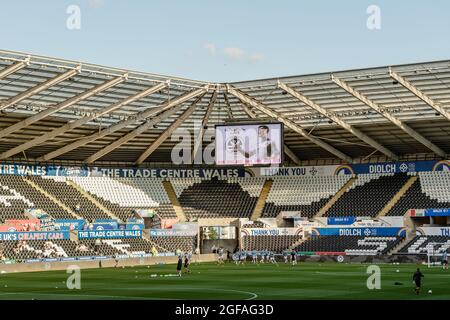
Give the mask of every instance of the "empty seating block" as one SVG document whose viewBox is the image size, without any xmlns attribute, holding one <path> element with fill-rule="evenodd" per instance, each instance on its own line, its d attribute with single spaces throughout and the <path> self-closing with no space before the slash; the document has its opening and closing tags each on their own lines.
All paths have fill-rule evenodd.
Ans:
<svg viewBox="0 0 450 320">
<path fill-rule="evenodd" d="M 128 238 L 126 239 L 123 238 L 119 239 L 106 239 L 100 240 L 100 244 L 95 248 L 96 239 L 85 239 L 80 241 L 80 243 L 84 243 L 88 248 L 94 252 L 99 255 L 109 256 L 122 255 L 137 255 L 151 253 L 152 246 L 150 242 L 142 238 Z"/>
<path fill-rule="evenodd" d="M 3 256 L 9 259 L 15 260 L 20 262 L 29 259 L 53 258 L 74 257 L 85 255 L 88 254 L 80 254 L 76 249 L 77 243 L 70 240 L 57 239 L 51 241 L 43 240 L 21 241 L 5 241 L 1 244 Z"/>
<path fill-rule="evenodd" d="M 230 183 L 238 183 L 241 187 L 244 190 L 248 192 L 250 196 L 255 197 L 259 197 L 262 189 L 267 178 L 263 177 L 231 177 L 225 180 Z"/>
<path fill-rule="evenodd" d="M 442 254 L 444 252 L 450 253 L 450 237 L 442 236 L 415 236 L 410 242 L 399 251 L 399 253 L 404 253 L 426 255 L 430 249 L 430 253 L 438 255 Z"/>
<path fill-rule="evenodd" d="M 326 213 L 327 216 L 366 216 L 375 217 L 409 179 L 409 175 L 400 173 L 402 174 L 391 174 L 379 175 L 367 174 L 358 175 L 357 179 L 353 185 L 340 197 Z"/>
<path fill-rule="evenodd" d="M 5 189 L 16 196 L 14 200 L 8 201 L 11 205 L 9 208 L 2 212 L 6 212 L 5 216 L 0 213 L 0 217 L 3 221 L 9 217 L 17 216 L 16 218 L 25 219 L 24 210 L 27 208 L 31 208 L 40 209 L 47 213 L 52 217 L 58 219 L 71 219 L 74 217 L 68 212 L 67 212 L 61 207 L 49 198 L 48 198 L 36 189 L 30 185 L 20 176 L 5 175 L 0 177 L 0 184 L 5 193 Z M 9 206 L 0 200 L 0 208 L 7 207 Z M 3 200 L 9 196 L 3 196 Z"/>
<path fill-rule="evenodd" d="M 298 177 L 273 177 L 273 183 L 263 210 L 263 217 L 276 217 L 281 211 L 299 211 L 303 217 L 312 217 L 327 203 L 330 198 L 340 190 L 351 177 L 351 175 L 343 175 L 339 176 Z"/>
<path fill-rule="evenodd" d="M 34 204 L 25 197 L 17 192 L 16 190 L 12 189 L 5 185 L 0 185 L 0 221 L 3 222 L 8 219 L 27 219 L 25 212 L 26 208 L 34 207 Z"/>
<path fill-rule="evenodd" d="M 247 251 L 262 251 L 267 250 L 272 252 L 281 253 L 286 250 L 296 242 L 302 238 L 296 235 L 284 235 L 278 236 L 263 235 L 259 236 L 243 236 L 243 249 Z"/>
<path fill-rule="evenodd" d="M 235 183 L 215 179 L 213 180 L 201 180 L 201 182 L 197 182 L 183 190 L 179 198 L 179 202 L 182 207 L 184 212 L 189 219 L 196 218 L 209 218 L 232 217 L 250 217 L 253 211 L 257 201 L 258 197 L 252 197 L 247 191 L 243 190 L 239 183 Z"/>
<path fill-rule="evenodd" d="M 135 216 L 134 211 L 137 209 L 153 209 L 161 216 L 165 218 L 175 218 L 176 214 L 164 189 L 161 179 L 139 178 L 120 178 L 98 177 L 71 177 L 71 179 L 120 219 L 125 222 L 127 218 Z"/>
<path fill-rule="evenodd" d="M 174 253 L 178 251 L 185 252 L 194 252 L 197 245 L 197 236 L 169 236 L 171 237 L 163 236 L 153 236 L 149 239 L 160 247 L 165 249 L 168 252 Z"/>
<path fill-rule="evenodd" d="M 65 177 L 46 177 L 35 176 L 26 178 L 31 180 L 42 188 L 47 192 L 52 195 L 71 209 L 77 214 L 85 219 L 91 221 L 95 219 L 109 219 L 111 218 L 87 198 L 80 193 L 76 188 L 66 183 Z"/>
<path fill-rule="evenodd" d="M 350 255 L 372 255 L 387 254 L 393 249 L 402 241 L 403 237 L 375 237 L 353 236 L 315 236 L 303 242 L 293 250 L 300 252 L 327 252 L 344 253 Z"/>
<path fill-rule="evenodd" d="M 403 216 L 409 209 L 427 209 L 450 208 L 450 172 L 419 172 L 419 177 L 395 205 L 389 212 L 388 215 L 393 216 Z"/>
</svg>

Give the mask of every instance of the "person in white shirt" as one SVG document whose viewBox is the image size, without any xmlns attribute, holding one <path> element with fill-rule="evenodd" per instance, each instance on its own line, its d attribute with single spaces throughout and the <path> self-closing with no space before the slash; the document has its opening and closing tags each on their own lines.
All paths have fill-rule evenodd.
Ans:
<svg viewBox="0 0 450 320">
<path fill-rule="evenodd" d="M 271 163 L 274 158 L 279 157 L 279 149 L 274 141 L 272 141 L 270 136 L 269 127 L 265 125 L 258 126 L 258 139 L 256 145 L 256 149 L 247 152 L 243 149 L 241 144 L 236 144 L 236 150 L 243 155 L 247 159 L 254 157 L 256 154 L 256 163 Z"/>
<path fill-rule="evenodd" d="M 442 257 L 442 262 L 443 268 L 444 270 L 448 270 L 448 256 L 447 251 L 444 251 Z"/>
</svg>

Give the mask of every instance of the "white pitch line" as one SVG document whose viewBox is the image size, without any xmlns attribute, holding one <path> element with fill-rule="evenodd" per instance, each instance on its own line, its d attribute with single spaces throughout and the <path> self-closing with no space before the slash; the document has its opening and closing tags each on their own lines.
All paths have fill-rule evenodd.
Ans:
<svg viewBox="0 0 450 320">
<path fill-rule="evenodd" d="M 169 299 L 163 298 L 148 297 L 132 296 L 117 296 L 107 295 L 85 294 L 71 294 L 53 293 L 49 293 L 35 292 L 30 291 L 26 292 L 18 292 L 0 293 L 0 295 L 30 295 L 28 294 L 35 295 L 55 295 L 67 297 L 75 297 L 79 296 L 92 297 L 115 298 L 128 299 L 135 299 L 156 300 L 169 300 Z M 178 299 L 170 299 L 171 300 L 180 300 Z"/>
<path fill-rule="evenodd" d="M 135 299 L 158 300 L 182 300 L 184 299 L 164 298 L 147 297 L 137 296 L 124 296 L 108 295 L 86 294 L 74 294 L 52 293 L 48 293 L 28 291 L 29 292 L 18 292 L 0 293 L 0 295 L 30 295 L 28 294 L 37 295 L 54 295 L 66 297 L 75 297 L 79 296 L 92 297 L 112 298 L 131 299 Z M 226 292 L 234 292 L 246 294 L 250 295 L 251 297 L 244 300 L 253 300 L 259 297 L 258 295 L 252 292 L 243 291 L 239 290 L 227 289 L 215 288 L 217 289 L 211 288 L 183 288 L 185 287 L 177 289 L 198 290 L 202 290 L 206 291 L 211 290 Z M 158 291 L 163 291 L 162 289 Z"/>
</svg>

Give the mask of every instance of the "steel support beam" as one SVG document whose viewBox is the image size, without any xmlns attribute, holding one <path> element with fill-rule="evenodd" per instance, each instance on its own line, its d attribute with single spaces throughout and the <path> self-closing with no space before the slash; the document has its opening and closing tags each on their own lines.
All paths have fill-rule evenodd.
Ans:
<svg viewBox="0 0 450 320">
<path fill-rule="evenodd" d="M 6 78 L 8 76 L 16 72 L 30 64 L 30 59 L 29 57 L 24 61 L 17 62 L 1 70 L 0 71 L 0 79 Z"/>
<path fill-rule="evenodd" d="M 7 100 L 0 104 L 0 110 L 5 109 L 23 100 L 49 88 L 50 87 L 55 85 L 81 72 L 81 66 L 77 67 L 79 68 L 69 70 L 53 78 L 48 80 L 43 83 L 29 89 Z"/>
<path fill-rule="evenodd" d="M 112 133 L 122 129 L 139 121 L 145 121 L 149 118 L 154 116 L 173 107 L 208 91 L 209 85 L 205 86 L 205 87 L 194 90 L 184 95 L 178 97 L 164 104 L 158 108 L 152 108 L 141 113 L 130 119 L 124 120 L 116 124 L 106 128 L 63 147 L 51 152 L 36 159 L 38 161 L 47 161 L 73 150 Z"/>
<path fill-rule="evenodd" d="M 0 159 L 5 159 L 10 157 L 16 154 L 38 145 L 48 140 L 58 136 L 68 131 L 72 130 L 85 124 L 103 115 L 111 112 L 135 101 L 159 91 L 163 89 L 169 85 L 169 81 L 162 83 L 155 86 L 151 87 L 125 99 L 118 102 L 110 106 L 106 107 L 95 113 L 88 116 L 83 117 L 79 119 L 68 123 L 61 127 L 55 129 L 43 135 L 37 137 L 5 152 L 0 155 Z"/>
<path fill-rule="evenodd" d="M 228 118 L 231 119 L 233 118 L 232 110 L 229 102 L 228 97 L 226 92 L 223 93 L 223 94 L 225 105 L 226 103 L 227 109 Z"/>
<path fill-rule="evenodd" d="M 28 126 L 52 114 L 62 110 L 92 96 L 113 86 L 126 80 L 127 75 L 122 76 L 101 84 L 89 90 L 84 92 L 61 103 L 55 106 L 48 107 L 48 108 L 15 124 L 4 129 L 0 133 L 0 138 L 2 138 L 9 134 L 10 134 Z"/>
<path fill-rule="evenodd" d="M 391 122 L 400 128 L 405 132 L 428 148 L 441 157 L 445 157 L 446 153 L 441 149 L 426 138 L 417 132 L 399 119 L 389 113 L 380 106 L 349 86 L 346 82 L 332 75 L 332 81 L 340 87 L 365 104 L 382 115 Z"/>
<path fill-rule="evenodd" d="M 331 113 L 302 94 L 291 87 L 279 81 L 277 86 L 306 105 L 328 118 L 366 143 L 387 156 L 392 159 L 397 160 L 400 158 L 396 154 L 389 150 L 373 139 L 335 115 Z"/>
<path fill-rule="evenodd" d="M 86 159 L 85 162 L 90 164 L 116 149 L 125 143 L 129 141 L 153 127 L 155 125 L 165 120 L 180 110 L 182 106 L 178 104 L 177 106 L 165 111 L 151 119 L 147 121 L 132 131 L 123 136 L 109 145 L 100 150 Z"/>
<path fill-rule="evenodd" d="M 300 165 L 301 163 L 300 159 L 299 159 L 293 151 L 285 144 L 284 145 L 284 152 L 295 164 Z M 255 113 L 243 102 L 241 100 L 241 105 L 245 113 L 252 119 L 257 117 Z"/>
<path fill-rule="evenodd" d="M 167 138 L 187 119 L 190 117 L 195 110 L 197 103 L 203 98 L 204 94 L 196 99 L 174 122 L 154 141 L 151 144 L 138 158 L 135 164 L 138 165 L 142 164 Z"/>
<path fill-rule="evenodd" d="M 353 162 L 352 158 L 325 142 L 311 135 L 305 130 L 295 123 L 287 118 L 281 115 L 254 99 L 240 91 L 234 88 L 227 84 L 227 89 L 229 93 L 233 95 L 243 102 L 259 110 L 270 117 L 282 122 L 285 126 L 298 133 L 315 144 L 341 159 L 349 163 Z"/>
<path fill-rule="evenodd" d="M 193 158 L 193 159 L 197 159 L 198 155 L 198 151 L 201 150 L 204 135 L 205 131 L 205 127 L 206 127 L 213 109 L 218 94 L 217 90 L 215 90 L 211 97 L 206 111 L 202 121 L 201 127 L 194 141 Z"/>
<path fill-rule="evenodd" d="M 441 114 L 443 116 L 448 120 L 450 120 L 450 113 L 440 106 L 424 93 L 417 88 L 410 82 L 396 72 L 395 72 L 391 70 L 393 69 L 389 68 L 390 77 L 398 82 L 404 87 L 411 92 L 417 97 L 423 101 L 437 112 Z"/>
</svg>

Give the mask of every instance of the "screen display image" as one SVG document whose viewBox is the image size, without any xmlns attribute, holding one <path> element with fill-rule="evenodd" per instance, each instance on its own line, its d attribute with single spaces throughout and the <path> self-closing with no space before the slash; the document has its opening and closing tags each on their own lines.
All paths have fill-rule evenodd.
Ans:
<svg viewBox="0 0 450 320">
<path fill-rule="evenodd" d="M 245 124 L 221 125 L 216 126 L 216 165 L 265 165 L 278 164 L 282 163 L 283 149 L 283 127 L 281 123 Z"/>
</svg>

